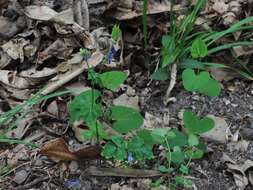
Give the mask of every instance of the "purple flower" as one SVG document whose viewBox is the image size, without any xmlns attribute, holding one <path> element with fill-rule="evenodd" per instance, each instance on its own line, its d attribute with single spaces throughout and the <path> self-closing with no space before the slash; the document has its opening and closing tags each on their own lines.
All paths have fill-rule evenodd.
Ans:
<svg viewBox="0 0 253 190">
<path fill-rule="evenodd" d="M 116 54 L 116 50 L 114 46 L 113 45 L 109 53 L 108 58 L 108 63 L 111 64 L 114 56 Z"/>
<path fill-rule="evenodd" d="M 133 156 L 131 152 L 129 152 L 128 155 L 127 159 L 129 160 L 127 161 L 131 163 L 134 159 Z"/>
<path fill-rule="evenodd" d="M 66 181 L 65 182 L 64 184 L 68 189 L 73 188 L 81 188 L 81 183 L 79 179 L 70 179 Z"/>
</svg>

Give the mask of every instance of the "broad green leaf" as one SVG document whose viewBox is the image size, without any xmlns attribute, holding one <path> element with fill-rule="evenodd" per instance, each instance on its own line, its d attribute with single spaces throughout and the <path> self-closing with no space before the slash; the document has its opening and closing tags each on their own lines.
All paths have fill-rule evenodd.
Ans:
<svg viewBox="0 0 253 190">
<path fill-rule="evenodd" d="M 127 157 L 127 153 L 125 149 L 121 148 L 117 148 L 117 149 L 114 156 L 116 160 L 118 160 L 122 161 L 126 159 Z"/>
<path fill-rule="evenodd" d="M 113 122 L 113 126 L 112 126 L 117 132 L 122 133 L 126 133 L 130 132 L 135 129 L 140 128 L 143 123 L 143 119 L 142 115 L 139 112 L 132 108 L 121 106 L 112 106 L 111 109 L 111 115 L 110 117 Z"/>
<path fill-rule="evenodd" d="M 194 42 L 191 47 L 191 56 L 194 58 L 203 58 L 207 56 L 208 54 L 207 46 L 206 45 L 202 40 L 199 39 L 195 41 Z"/>
<path fill-rule="evenodd" d="M 165 68 L 161 68 L 159 69 L 151 75 L 151 79 L 156 80 L 164 81 L 165 80 L 169 79 L 169 74 L 168 67 L 163 67 Z"/>
<path fill-rule="evenodd" d="M 69 105 L 70 122 L 72 123 L 75 121 L 84 120 L 82 121 L 88 122 L 86 123 L 92 122 L 102 115 L 102 108 L 101 103 L 98 103 L 97 101 L 101 96 L 100 92 L 96 90 L 89 90 L 82 93 L 73 99 L 73 100 Z"/>
<path fill-rule="evenodd" d="M 93 121 L 85 123 L 87 124 L 90 130 L 88 131 L 90 132 L 87 132 L 83 133 L 84 137 L 86 138 L 90 135 L 92 136 L 89 138 L 97 137 L 98 134 L 99 139 L 107 139 L 108 135 L 104 129 L 103 128 L 102 124 L 100 122 L 96 121 Z"/>
<path fill-rule="evenodd" d="M 171 129 L 170 132 L 172 132 L 176 135 L 175 136 L 174 138 L 167 137 L 167 141 L 171 149 L 172 148 L 176 146 L 181 147 L 185 145 L 187 145 L 188 141 L 187 136 L 183 133 L 179 131 L 176 129 Z M 164 143 L 162 144 L 166 147 L 167 146 L 166 143 Z"/>
<path fill-rule="evenodd" d="M 215 80 L 211 78 L 209 73 L 205 71 L 200 72 L 199 75 L 196 75 L 193 69 L 185 69 L 183 72 L 182 77 L 183 81 L 183 85 L 186 90 L 193 92 L 199 92 L 205 95 L 212 96 L 217 96 L 220 94 L 221 88 L 220 84 Z"/>
<path fill-rule="evenodd" d="M 201 86 L 201 88 L 199 88 L 199 92 L 205 95 L 209 95 L 208 96 L 214 97 L 219 95 L 221 91 L 221 87 L 218 81 L 214 80 L 215 79 L 210 79 L 206 85 Z"/>
<path fill-rule="evenodd" d="M 184 152 L 181 151 L 181 149 L 179 149 L 175 147 L 174 146 L 174 150 L 169 154 L 168 152 L 166 155 L 167 160 L 169 161 L 170 158 L 171 160 L 171 162 L 178 164 L 182 163 L 185 159 L 185 155 Z"/>
<path fill-rule="evenodd" d="M 214 127 L 214 122 L 211 118 L 205 117 L 201 119 L 194 113 L 190 111 L 185 111 L 183 115 L 183 119 L 185 127 L 189 133 L 196 134 L 201 134 L 206 132 L 210 130 Z"/>
<path fill-rule="evenodd" d="M 151 133 L 151 135 L 154 141 L 158 143 L 162 143 L 165 142 L 165 138 L 167 133 L 168 133 L 169 129 L 167 128 L 155 128 Z"/>
<path fill-rule="evenodd" d="M 188 141 L 189 146 L 194 147 L 192 146 L 197 146 L 199 143 L 199 139 L 196 135 L 192 134 L 189 134 Z"/>
<path fill-rule="evenodd" d="M 130 140 L 129 139 L 128 146 L 128 151 L 132 153 L 135 160 L 139 160 L 142 161 L 146 159 L 152 159 L 154 157 L 152 149 L 153 146 L 150 146 L 146 144 L 144 144 L 144 142 L 140 137 L 136 136 L 135 137 Z"/>
<path fill-rule="evenodd" d="M 198 149 L 194 150 L 188 150 L 185 152 L 188 158 L 191 159 L 189 158 L 194 159 L 201 159 L 203 157 L 204 153 L 202 150 Z"/>
<path fill-rule="evenodd" d="M 126 79 L 127 78 L 127 74 L 123 72 L 119 71 L 109 71 L 111 72 L 106 72 L 102 74 L 99 75 L 99 77 L 101 81 L 102 86 L 108 89 L 113 91 L 117 89 Z"/>
<path fill-rule="evenodd" d="M 207 46 L 204 41 L 200 38 L 196 38 L 193 42 L 191 48 L 191 54 L 193 58 L 202 58 L 207 56 L 208 55 L 208 51 Z"/>
<path fill-rule="evenodd" d="M 112 136 L 111 141 L 112 139 L 113 144 L 114 142 L 116 146 L 121 147 L 125 147 L 125 143 L 123 138 L 120 136 Z"/>
<path fill-rule="evenodd" d="M 102 156 L 108 159 L 112 158 L 115 154 L 117 150 L 117 147 L 111 142 L 107 142 L 104 146 L 102 151 L 101 154 Z"/>
<path fill-rule="evenodd" d="M 154 145 L 155 143 L 156 145 L 156 140 L 155 142 L 151 135 L 151 130 L 148 130 L 144 129 L 142 130 L 141 130 L 137 132 L 137 136 L 141 138 L 144 142 L 146 144 L 150 146 Z"/>
</svg>

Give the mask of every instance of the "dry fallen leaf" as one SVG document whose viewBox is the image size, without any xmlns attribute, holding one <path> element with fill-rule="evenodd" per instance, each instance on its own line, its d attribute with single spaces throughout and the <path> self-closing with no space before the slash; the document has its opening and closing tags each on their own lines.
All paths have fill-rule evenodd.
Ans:
<svg viewBox="0 0 253 190">
<path fill-rule="evenodd" d="M 64 140 L 63 138 L 58 138 L 51 141 L 50 141 L 43 146 L 40 151 L 40 154 L 48 156 L 51 159 L 57 162 L 60 161 L 72 160 L 74 161 L 91 159 L 95 159 L 99 157 L 100 153 L 100 146 L 98 145 L 91 146 L 80 149 L 77 151 L 70 151 L 68 145 Z"/>
<path fill-rule="evenodd" d="M 239 189 L 241 190 L 245 189 L 249 182 L 247 175 L 248 172 L 250 172 L 249 169 L 252 168 L 253 168 L 253 161 L 249 160 L 247 160 L 244 162 L 245 163 L 240 165 L 236 164 L 227 163 L 228 171 L 228 172 L 232 173 L 236 184 Z"/>
</svg>

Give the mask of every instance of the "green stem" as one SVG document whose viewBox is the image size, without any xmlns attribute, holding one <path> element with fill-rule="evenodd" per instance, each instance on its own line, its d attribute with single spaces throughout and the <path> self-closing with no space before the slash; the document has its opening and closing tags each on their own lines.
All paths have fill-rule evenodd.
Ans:
<svg viewBox="0 0 253 190">
<path fill-rule="evenodd" d="M 171 169 L 171 152 L 169 144 L 167 139 L 165 136 L 165 140 L 167 148 L 169 154 L 169 158 L 168 165 L 169 169 Z"/>
</svg>

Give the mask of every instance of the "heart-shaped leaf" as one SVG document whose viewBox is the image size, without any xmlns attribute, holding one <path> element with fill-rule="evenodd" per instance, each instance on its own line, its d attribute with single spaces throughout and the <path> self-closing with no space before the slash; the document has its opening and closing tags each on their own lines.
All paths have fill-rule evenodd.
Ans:
<svg viewBox="0 0 253 190">
<path fill-rule="evenodd" d="M 102 86 L 108 89 L 113 91 L 117 89 L 126 79 L 127 78 L 127 74 L 123 72 L 119 71 L 109 71 L 111 72 L 106 72 L 99 75 L 99 77 L 101 81 Z"/>
<path fill-rule="evenodd" d="M 192 134 L 201 134 L 206 132 L 210 130 L 214 127 L 214 122 L 211 118 L 205 117 L 201 119 L 194 113 L 190 111 L 185 111 L 183 115 L 183 118 L 184 124 L 188 132 Z"/>
<path fill-rule="evenodd" d="M 209 73 L 205 71 L 200 72 L 199 75 L 196 75 L 193 69 L 185 69 L 182 74 L 183 84 L 184 88 L 189 91 L 194 92 L 196 91 L 209 96 L 217 96 L 220 94 L 221 88 L 220 84 L 215 80 L 211 78 Z"/>
<path fill-rule="evenodd" d="M 117 132 L 122 133 L 127 133 L 131 131 L 140 127 L 143 123 L 143 118 L 141 114 L 139 112 L 132 108 L 121 106 L 112 106 L 111 109 L 111 119 L 113 122 L 113 126 L 112 126 Z"/>
<path fill-rule="evenodd" d="M 97 118 L 102 115 L 102 108 L 101 103 L 98 103 L 97 100 L 101 97 L 101 93 L 99 91 L 95 90 L 88 90 L 75 97 L 73 100 L 70 104 L 69 106 L 70 122 L 72 123 L 75 121 L 84 120 L 82 121 L 88 122 L 86 123 L 92 122 Z"/>
</svg>

